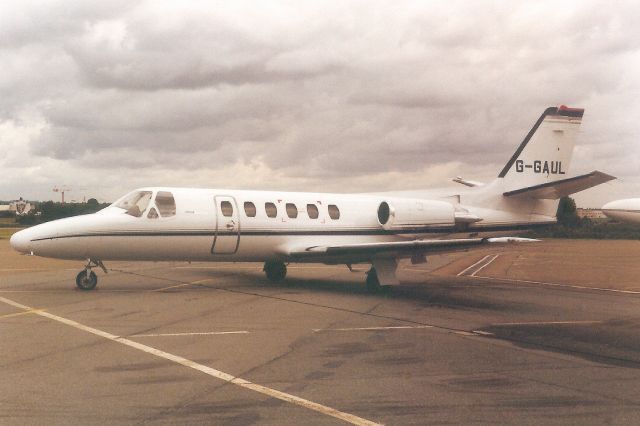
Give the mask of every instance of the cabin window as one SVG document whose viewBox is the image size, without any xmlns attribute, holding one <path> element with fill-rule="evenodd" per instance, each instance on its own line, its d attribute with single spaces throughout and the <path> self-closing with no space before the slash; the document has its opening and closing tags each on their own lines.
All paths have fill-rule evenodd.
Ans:
<svg viewBox="0 0 640 426">
<path fill-rule="evenodd" d="M 265 202 L 265 211 L 268 217 L 273 218 L 275 218 L 277 215 L 277 208 L 275 204 L 271 202 L 267 202 L 266 204 Z"/>
<path fill-rule="evenodd" d="M 147 218 L 152 219 L 157 219 L 159 216 L 157 211 L 153 206 L 149 211 L 147 215 Z"/>
<path fill-rule="evenodd" d="M 314 204 L 307 204 L 307 212 L 310 219 L 317 219 L 319 216 L 319 212 L 318 207 Z"/>
<path fill-rule="evenodd" d="M 146 208 L 147 208 L 152 196 L 152 191 L 136 191 L 126 196 L 115 204 L 115 206 L 126 210 L 126 213 L 135 217 L 141 217 Z"/>
<path fill-rule="evenodd" d="M 224 217 L 229 217 L 233 216 L 233 207 L 230 201 L 222 201 L 220 205 L 220 209 Z"/>
<path fill-rule="evenodd" d="M 298 214 L 298 210 L 295 204 L 291 203 L 286 203 L 286 211 L 289 218 L 297 218 Z"/>
<path fill-rule="evenodd" d="M 334 220 L 338 220 L 340 217 L 340 213 L 339 208 L 335 205 L 328 205 L 328 211 L 330 218 Z"/>
<path fill-rule="evenodd" d="M 163 217 L 170 217 L 176 215 L 176 204 L 173 196 L 171 192 L 163 191 L 159 191 L 156 195 L 155 203 L 159 211 L 159 214 Z"/>
<path fill-rule="evenodd" d="M 244 210 L 247 217 L 255 217 L 256 215 L 256 207 L 254 203 L 252 202 L 244 202 Z"/>
</svg>

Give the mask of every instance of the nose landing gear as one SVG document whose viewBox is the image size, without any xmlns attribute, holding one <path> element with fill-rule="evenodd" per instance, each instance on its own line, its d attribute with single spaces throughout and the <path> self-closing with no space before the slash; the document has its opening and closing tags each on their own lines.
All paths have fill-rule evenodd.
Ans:
<svg viewBox="0 0 640 426">
<path fill-rule="evenodd" d="M 84 270 L 79 272 L 76 278 L 76 284 L 79 289 L 85 291 L 89 290 L 93 290 L 96 286 L 98 281 L 97 276 L 91 269 L 94 267 L 100 267 L 105 273 L 109 273 L 108 272 L 102 261 L 98 260 L 88 259 Z"/>
</svg>

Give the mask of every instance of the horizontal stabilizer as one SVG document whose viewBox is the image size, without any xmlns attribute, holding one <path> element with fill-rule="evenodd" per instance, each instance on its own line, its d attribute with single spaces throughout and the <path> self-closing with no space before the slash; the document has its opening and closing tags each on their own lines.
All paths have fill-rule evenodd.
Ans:
<svg viewBox="0 0 640 426">
<path fill-rule="evenodd" d="M 526 197 L 540 199 L 549 199 L 554 200 L 575 193 L 579 192 L 617 178 L 598 171 L 594 171 L 587 174 L 528 187 L 514 190 L 503 193 L 504 196 L 511 197 Z"/>
<path fill-rule="evenodd" d="M 458 177 L 452 179 L 452 181 L 470 187 L 475 187 L 482 186 L 485 184 L 481 182 L 464 179 L 462 177 L 458 176 Z"/>
<path fill-rule="evenodd" d="M 343 256 L 347 257 L 351 256 L 360 257 L 378 256 L 383 255 L 397 257 L 407 257 L 417 253 L 431 254 L 442 252 L 449 252 L 489 244 L 500 244 L 539 241 L 534 239 L 511 237 L 501 237 L 497 238 L 478 238 L 431 240 L 417 240 L 397 242 L 386 242 L 320 246 L 314 246 L 303 248 L 284 249 L 281 253 L 287 257 L 292 258 Z"/>
</svg>

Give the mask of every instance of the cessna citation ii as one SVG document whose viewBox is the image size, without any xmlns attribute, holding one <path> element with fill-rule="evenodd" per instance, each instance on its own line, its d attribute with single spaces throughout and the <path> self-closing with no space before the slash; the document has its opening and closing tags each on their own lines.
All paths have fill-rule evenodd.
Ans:
<svg viewBox="0 0 640 426">
<path fill-rule="evenodd" d="M 486 184 L 457 178 L 461 191 L 427 191 L 345 194 L 152 187 L 137 189 L 97 213 L 53 221 L 20 231 L 12 236 L 10 243 L 14 249 L 23 253 L 53 258 L 87 260 L 86 267 L 77 275 L 76 284 L 82 290 L 94 289 L 98 278 L 92 269 L 98 267 L 107 272 L 103 264 L 105 260 L 264 262 L 264 271 L 270 281 L 284 280 L 289 262 L 311 262 L 329 264 L 372 264 L 366 279 L 367 288 L 374 291 L 383 286 L 398 284 L 396 273 L 399 258 L 410 258 L 413 263 L 425 263 L 427 255 L 466 250 L 491 244 L 535 241 L 508 235 L 534 226 L 554 223 L 559 198 L 594 186 L 615 178 L 597 171 L 567 178 L 573 148 L 584 110 L 561 106 L 546 108 L 495 180 Z"/>
</svg>

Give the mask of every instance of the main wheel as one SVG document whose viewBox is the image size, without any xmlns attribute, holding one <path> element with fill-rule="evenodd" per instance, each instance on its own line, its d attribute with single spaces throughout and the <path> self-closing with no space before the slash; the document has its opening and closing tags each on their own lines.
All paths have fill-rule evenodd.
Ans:
<svg viewBox="0 0 640 426">
<path fill-rule="evenodd" d="M 372 267 L 367 273 L 366 282 L 366 286 L 367 290 L 371 293 L 375 293 L 380 292 L 380 291 L 382 287 L 377 276 L 376 270 Z"/>
<path fill-rule="evenodd" d="M 287 270 L 286 266 L 283 262 L 273 261 L 266 261 L 263 269 L 268 279 L 273 282 L 278 282 L 283 280 L 286 276 Z"/>
<path fill-rule="evenodd" d="M 76 280 L 76 284 L 79 289 L 84 290 L 92 290 L 96 287 L 97 283 L 97 276 L 92 270 L 87 277 L 87 272 L 83 270 L 77 275 Z"/>
</svg>

